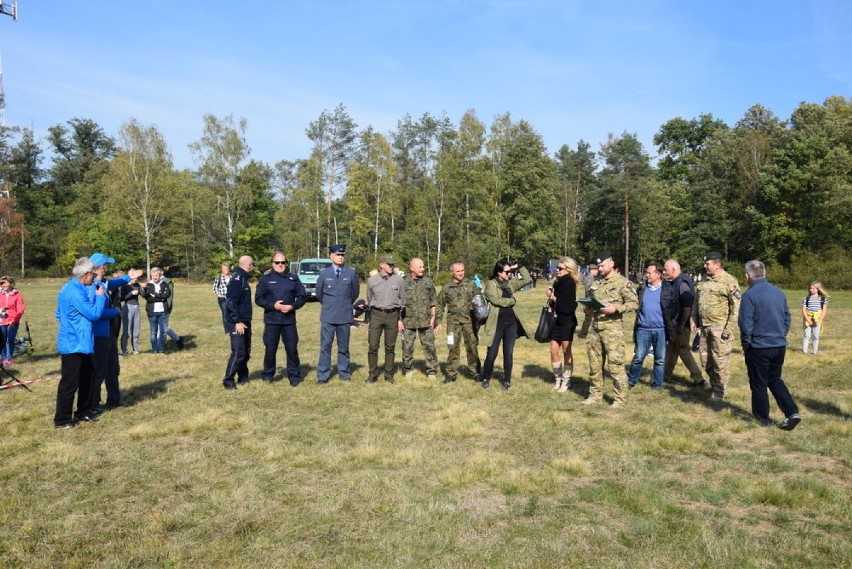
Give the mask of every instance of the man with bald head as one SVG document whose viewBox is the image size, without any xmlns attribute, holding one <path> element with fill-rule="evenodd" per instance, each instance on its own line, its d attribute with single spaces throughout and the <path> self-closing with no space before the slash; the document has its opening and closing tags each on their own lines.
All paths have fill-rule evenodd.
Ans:
<svg viewBox="0 0 852 569">
<path fill-rule="evenodd" d="M 675 329 L 671 335 L 669 344 L 667 348 L 664 375 L 664 382 L 669 383 L 678 359 L 681 359 L 689 372 L 693 387 L 699 387 L 705 384 L 701 370 L 695 360 L 691 350 L 691 337 L 690 322 L 693 310 L 694 294 L 694 284 L 691 278 L 682 272 L 679 262 L 675 259 L 670 259 L 665 262 L 663 273 L 665 279 L 670 282 L 674 290 L 674 298 L 678 314 Z"/>
<path fill-rule="evenodd" d="M 226 296 L 226 316 L 225 329 L 230 338 L 231 352 L 227 365 L 223 384 L 224 388 L 231 390 L 237 388 L 237 383 L 242 385 L 248 383 L 248 370 L 247 363 L 250 358 L 251 346 L 252 297 L 249 280 L 253 266 L 253 261 L 252 257 L 245 255 L 239 258 L 238 268 L 228 284 Z"/>
<path fill-rule="evenodd" d="M 413 366 L 414 344 L 418 335 L 424 352 L 427 378 L 432 380 L 437 378 L 438 364 L 433 330 L 435 325 L 436 307 L 436 290 L 432 279 L 425 275 L 425 269 L 423 260 L 419 258 L 413 258 L 409 264 L 410 273 L 405 279 L 405 307 L 403 313 L 404 328 L 402 341 L 403 357 L 403 369 L 406 379 L 410 379 L 414 374 Z"/>
</svg>

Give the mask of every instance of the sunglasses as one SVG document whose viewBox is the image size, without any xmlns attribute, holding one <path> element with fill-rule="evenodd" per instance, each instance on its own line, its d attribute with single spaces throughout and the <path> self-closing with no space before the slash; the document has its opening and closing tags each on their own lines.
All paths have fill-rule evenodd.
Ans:
<svg viewBox="0 0 852 569">
<path fill-rule="evenodd" d="M 560 270 L 564 270 L 562 271 L 568 270 L 568 268 L 564 266 L 558 266 L 557 269 Z"/>
<path fill-rule="evenodd" d="M 289 263 L 289 261 L 285 261 L 273 261 L 273 264 L 280 265 L 288 265 Z"/>
</svg>

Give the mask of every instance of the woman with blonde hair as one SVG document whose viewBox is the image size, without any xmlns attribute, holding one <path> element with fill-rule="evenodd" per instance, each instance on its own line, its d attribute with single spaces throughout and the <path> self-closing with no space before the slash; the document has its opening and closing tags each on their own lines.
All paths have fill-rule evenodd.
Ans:
<svg viewBox="0 0 852 569">
<path fill-rule="evenodd" d="M 827 295 L 822 285 L 819 281 L 810 282 L 808 295 L 802 300 L 802 313 L 804 321 L 803 323 L 804 329 L 802 351 L 807 355 L 809 344 L 812 339 L 813 350 L 813 354 L 816 355 L 818 351 L 822 323 L 827 313 Z"/>
<path fill-rule="evenodd" d="M 573 371 L 573 361 L 572 344 L 577 323 L 575 312 L 577 307 L 576 294 L 577 288 L 580 284 L 579 269 L 575 260 L 566 256 L 558 260 L 556 279 L 552 287 L 548 288 L 547 296 L 553 304 L 556 317 L 556 322 L 551 333 L 550 350 L 551 362 L 555 380 L 554 390 L 561 392 L 567 392 L 570 387 L 570 382 Z"/>
</svg>

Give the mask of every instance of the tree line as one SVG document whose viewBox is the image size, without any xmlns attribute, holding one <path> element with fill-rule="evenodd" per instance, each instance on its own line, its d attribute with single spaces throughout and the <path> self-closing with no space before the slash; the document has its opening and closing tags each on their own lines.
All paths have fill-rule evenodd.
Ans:
<svg viewBox="0 0 852 569">
<path fill-rule="evenodd" d="M 45 141 L 38 141 L 30 128 L 0 127 L 0 267 L 4 273 L 38 276 L 66 276 L 76 257 L 105 250 L 122 266 L 159 266 L 194 279 L 208 278 L 222 262 L 246 253 L 263 260 L 276 248 L 295 258 L 325 256 L 328 244 L 348 243 L 348 262 L 366 274 L 383 252 L 424 259 L 430 273 L 442 271 L 456 259 L 485 274 L 501 256 L 532 266 L 543 266 L 547 259 L 567 254 L 585 262 L 601 249 L 611 251 L 623 269 L 640 272 L 646 262 L 677 257 L 686 270 L 698 270 L 706 250 L 721 250 L 731 266 L 761 258 L 779 283 L 797 287 L 816 277 L 832 288 L 852 287 L 848 269 L 852 242 L 852 99 L 831 96 L 821 104 L 801 103 L 785 121 L 761 105 L 754 105 L 733 127 L 709 114 L 668 120 L 653 137 L 653 158 L 634 133 L 610 134 L 597 150 L 584 140 L 550 153 L 531 123 L 500 114 L 488 126 L 470 109 L 455 123 L 445 115 L 403 116 L 390 134 L 359 126 L 343 105 L 324 111 L 304 129 L 312 145 L 310 156 L 269 164 L 253 159 L 245 137 L 248 125 L 243 117 L 204 115 L 201 138 L 190 145 L 196 168 L 175 170 L 167 142 L 157 127 L 129 119 L 113 137 L 92 120 L 76 118 L 50 128 Z"/>
</svg>

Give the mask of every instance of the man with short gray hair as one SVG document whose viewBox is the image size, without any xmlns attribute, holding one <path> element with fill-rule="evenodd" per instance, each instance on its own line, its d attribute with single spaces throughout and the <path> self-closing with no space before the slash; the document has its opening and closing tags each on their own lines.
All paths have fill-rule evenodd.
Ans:
<svg viewBox="0 0 852 569">
<path fill-rule="evenodd" d="M 77 260 L 72 270 L 73 278 L 65 284 L 58 294 L 56 316 L 58 320 L 57 349 L 61 356 L 61 378 L 58 385 L 54 423 L 56 428 L 71 428 L 79 421 L 90 422 L 96 421 L 90 410 L 91 388 L 93 377 L 93 367 L 92 356 L 94 349 L 93 323 L 100 318 L 107 304 L 108 298 L 103 288 L 98 287 L 93 295 L 89 296 L 89 289 L 94 278 L 92 261 L 86 256 Z M 73 415 L 74 394 L 77 394 L 77 415 Z"/>
<path fill-rule="evenodd" d="M 745 264 L 745 275 L 750 288 L 742 295 L 738 319 L 743 350 L 752 396 L 752 413 L 762 425 L 768 426 L 772 424 L 769 418 L 768 388 L 785 417 L 779 428 L 792 431 L 801 420 L 798 410 L 781 376 L 787 345 L 786 336 L 790 329 L 791 315 L 784 293 L 766 280 L 765 264 L 758 260 L 752 260 Z"/>
</svg>

